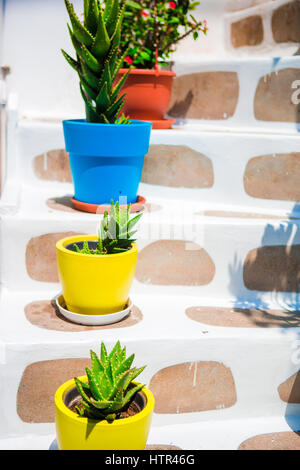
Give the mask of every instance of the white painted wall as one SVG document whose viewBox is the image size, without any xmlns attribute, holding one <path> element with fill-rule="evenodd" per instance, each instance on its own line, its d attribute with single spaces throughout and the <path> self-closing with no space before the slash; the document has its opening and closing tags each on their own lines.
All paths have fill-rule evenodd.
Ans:
<svg viewBox="0 0 300 470">
<path fill-rule="evenodd" d="M 10 90 L 18 93 L 21 114 L 27 117 L 43 118 L 80 117 L 84 112 L 81 98 L 79 93 L 77 76 L 65 61 L 60 52 L 61 47 L 73 53 L 72 46 L 68 36 L 66 25 L 68 18 L 63 0 L 6 0 L 5 11 L 3 62 L 10 65 L 12 71 L 9 80 Z M 195 16 L 207 20 L 210 29 L 208 37 L 202 36 L 196 43 L 192 38 L 188 38 L 179 46 L 178 54 L 213 54 L 224 56 L 223 23 L 223 16 L 225 0 L 202 0 Z M 77 12 L 82 11 L 82 0 L 73 0 L 74 5 Z"/>
<path fill-rule="evenodd" d="M 198 41 L 193 40 L 192 36 L 188 37 L 179 44 L 175 57 L 182 54 L 206 54 L 213 55 L 219 58 L 224 56 L 225 52 L 224 27 L 224 17 L 226 2 L 226 0 L 202 0 L 194 15 L 197 20 L 206 20 L 209 30 L 207 36 L 200 34 Z"/>
<path fill-rule="evenodd" d="M 5 0 L 5 7 L 3 37 L 3 52 L 2 63 L 11 66 L 11 72 L 8 81 L 10 91 L 18 94 L 21 115 L 28 117 L 53 119 L 80 117 L 84 116 L 84 109 L 78 87 L 78 80 L 74 71 L 68 66 L 60 52 L 61 47 L 72 53 L 73 51 L 66 25 L 68 19 L 63 0 Z M 290 55 L 298 47 L 294 46 L 275 46 L 269 43 L 257 48 L 242 48 L 236 51 L 230 48 L 225 39 L 225 30 L 235 12 L 226 12 L 227 0 L 202 0 L 195 15 L 199 19 L 207 19 L 209 31 L 207 36 L 201 35 L 198 41 L 193 41 L 192 37 L 186 38 L 179 46 L 174 56 L 174 60 L 188 62 L 192 66 L 194 62 L 227 60 L 230 67 L 232 57 L 241 56 L 248 58 L 256 54 L 279 57 Z M 278 0 L 262 2 L 262 0 L 252 0 L 253 9 L 263 9 L 270 6 L 276 6 L 290 0 Z M 73 0 L 75 8 L 78 13 L 82 10 L 82 0 Z M 244 1 L 243 6 L 249 6 L 249 2 Z M 263 4 L 257 6 L 258 1 Z M 250 14 L 245 11 L 245 15 Z"/>
<path fill-rule="evenodd" d="M 7 0 L 5 11 L 4 40 L 4 62 L 10 65 L 11 69 L 9 80 L 10 90 L 19 94 L 20 113 L 37 117 L 57 117 L 63 114 L 72 117 L 79 117 L 84 111 L 78 87 L 78 81 L 75 73 L 65 61 L 60 51 L 61 47 L 71 51 L 71 46 L 66 27 L 67 17 L 63 0 Z M 75 0 L 74 4 L 77 10 L 81 10 L 82 0 Z"/>
</svg>

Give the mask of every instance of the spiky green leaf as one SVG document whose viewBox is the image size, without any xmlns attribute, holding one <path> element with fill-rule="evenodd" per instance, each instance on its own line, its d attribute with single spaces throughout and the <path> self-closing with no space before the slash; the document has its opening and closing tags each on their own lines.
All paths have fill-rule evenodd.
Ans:
<svg viewBox="0 0 300 470">
<path fill-rule="evenodd" d="M 74 10 L 73 4 L 71 4 L 69 0 L 65 0 L 65 4 L 69 15 L 73 30 L 73 33 L 77 40 L 81 42 L 87 46 L 87 47 L 92 46 L 94 40 L 93 36 L 90 33 L 80 21 L 76 14 Z"/>
<path fill-rule="evenodd" d="M 98 59 L 103 59 L 107 53 L 110 47 L 110 41 L 109 36 L 107 32 L 106 26 L 103 19 L 103 15 L 101 11 L 99 14 L 98 27 L 95 39 L 93 42 L 91 51 L 94 56 Z"/>
</svg>

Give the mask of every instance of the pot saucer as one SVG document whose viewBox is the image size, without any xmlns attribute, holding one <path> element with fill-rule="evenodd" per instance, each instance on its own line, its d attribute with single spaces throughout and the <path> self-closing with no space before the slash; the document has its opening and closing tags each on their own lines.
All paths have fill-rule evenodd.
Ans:
<svg viewBox="0 0 300 470">
<path fill-rule="evenodd" d="M 76 200 L 74 197 L 70 199 L 74 207 L 78 210 L 85 212 L 100 214 L 104 214 L 105 210 L 110 211 L 110 205 L 103 204 L 103 205 L 92 204 L 83 202 Z M 134 213 L 142 211 L 146 202 L 146 199 L 142 196 L 138 196 L 137 202 L 132 204 L 131 205 L 130 209 L 130 213 Z M 120 205 L 120 208 L 123 209 L 127 207 L 126 205 Z"/>
<path fill-rule="evenodd" d="M 173 124 L 177 121 L 174 119 L 163 119 L 161 120 L 154 120 L 149 122 L 152 122 L 152 129 L 171 129 Z"/>
<path fill-rule="evenodd" d="M 60 312 L 65 318 L 74 323 L 77 323 L 83 325 L 93 326 L 106 325 L 118 322 L 124 318 L 129 315 L 133 305 L 131 299 L 128 300 L 127 307 L 122 311 L 109 314 L 96 315 L 92 315 L 80 314 L 69 311 L 66 306 L 63 295 L 60 293 L 55 297 L 55 301 L 58 308 Z"/>
</svg>

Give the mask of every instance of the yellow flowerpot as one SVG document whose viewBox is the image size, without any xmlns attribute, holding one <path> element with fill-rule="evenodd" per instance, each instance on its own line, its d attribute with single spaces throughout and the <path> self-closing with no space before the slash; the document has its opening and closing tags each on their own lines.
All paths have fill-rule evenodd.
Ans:
<svg viewBox="0 0 300 470">
<path fill-rule="evenodd" d="M 55 395 L 55 417 L 58 446 L 60 450 L 143 450 L 146 444 L 151 424 L 152 415 L 154 406 L 154 398 L 150 390 L 144 387 L 141 391 L 146 401 L 146 406 L 138 413 L 127 418 L 116 420 L 112 423 L 104 421 L 98 421 L 81 417 L 69 409 L 64 402 L 67 393 L 76 387 L 73 379 L 60 386 Z M 79 377 L 83 381 L 87 381 L 87 377 Z"/>
<path fill-rule="evenodd" d="M 80 235 L 59 240 L 56 245 L 57 253 L 58 270 L 64 298 L 67 308 L 74 313 L 94 315 L 108 314 L 124 310 L 128 300 L 130 288 L 134 277 L 137 259 L 138 248 L 135 243 L 130 250 L 119 254 L 99 255 L 88 255 L 75 252 L 65 248 L 69 244 L 84 241 L 97 241 L 97 237 L 93 235 Z"/>
</svg>

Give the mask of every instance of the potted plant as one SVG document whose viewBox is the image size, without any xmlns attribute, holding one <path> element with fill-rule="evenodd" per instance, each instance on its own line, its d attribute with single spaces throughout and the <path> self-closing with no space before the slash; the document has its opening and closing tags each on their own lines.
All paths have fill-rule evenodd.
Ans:
<svg viewBox="0 0 300 470">
<path fill-rule="evenodd" d="M 84 0 L 83 23 L 78 17 L 70 0 L 64 0 L 72 25 L 68 25 L 70 37 L 76 53 L 76 60 L 62 50 L 63 55 L 79 76 L 81 94 L 85 104 L 86 120 L 67 120 L 63 122 L 66 151 L 69 152 L 70 163 L 75 190 L 75 201 L 79 201 L 82 210 L 84 204 L 100 205 L 109 203 L 112 199 L 117 201 L 120 196 L 127 197 L 128 203 L 135 203 L 143 166 L 144 158 L 148 151 L 151 128 L 150 123 L 138 121 L 130 121 L 121 113 L 126 95 L 121 93 L 129 71 L 122 75 L 121 80 L 115 80 L 125 57 L 120 50 L 121 31 L 123 18 L 126 6 L 126 0 L 107 0 L 105 7 L 99 0 Z"/>
<path fill-rule="evenodd" d="M 91 369 L 86 368 L 86 376 L 72 379 L 59 387 L 55 395 L 55 418 L 58 446 L 60 450 L 143 450 L 145 447 L 151 423 L 152 414 L 154 406 L 154 398 L 150 390 L 143 385 L 133 380 L 143 371 L 145 367 L 137 368 L 131 368 L 135 355 L 126 358 L 126 347 L 122 349 L 119 340 L 108 355 L 105 345 L 101 343 L 101 356 L 99 357 L 91 350 Z"/>
<path fill-rule="evenodd" d="M 131 118 L 146 120 L 152 122 L 153 128 L 170 128 L 174 120 L 163 119 L 169 104 L 173 80 L 175 73 L 170 70 L 163 70 L 159 67 L 169 66 L 170 54 L 175 51 L 178 42 L 190 35 L 196 40 L 201 32 L 206 34 L 207 30 L 206 21 L 197 21 L 191 13 L 200 3 L 193 0 L 178 0 L 174 1 L 158 0 L 144 0 L 134 1 L 128 0 L 122 31 L 122 46 L 125 54 L 124 67 L 119 72 L 119 78 L 127 75 L 129 66 L 135 66 L 131 71 L 124 87 L 124 91 L 127 95 L 124 111 Z"/>
<path fill-rule="evenodd" d="M 56 245 L 59 278 L 62 286 L 62 292 L 67 309 L 74 313 L 89 315 L 103 315 L 121 311 L 127 306 L 129 291 L 134 277 L 137 258 L 138 248 L 133 238 L 136 231 L 134 229 L 142 214 L 136 216 L 130 219 L 130 205 L 125 209 L 120 209 L 118 202 L 111 205 L 110 214 L 106 211 L 101 221 L 98 232 L 98 236 L 90 235 L 81 235 L 69 237 L 59 240 Z"/>
</svg>

